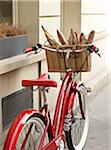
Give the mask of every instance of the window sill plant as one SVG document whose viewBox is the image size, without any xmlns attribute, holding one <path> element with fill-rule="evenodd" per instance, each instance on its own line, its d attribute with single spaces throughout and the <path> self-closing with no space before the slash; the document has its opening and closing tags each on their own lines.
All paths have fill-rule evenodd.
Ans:
<svg viewBox="0 0 111 150">
<path fill-rule="evenodd" d="M 0 60 L 3 59 L 15 56 L 23 53 L 23 50 L 26 46 L 27 48 L 28 38 L 28 37 L 26 29 L 24 27 L 20 27 L 11 25 L 6 22 L 1 22 L 0 25 Z"/>
</svg>

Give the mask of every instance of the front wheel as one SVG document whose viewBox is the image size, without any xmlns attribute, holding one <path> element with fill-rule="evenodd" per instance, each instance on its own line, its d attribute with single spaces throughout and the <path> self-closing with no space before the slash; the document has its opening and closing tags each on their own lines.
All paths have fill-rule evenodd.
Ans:
<svg viewBox="0 0 111 150">
<path fill-rule="evenodd" d="M 89 120 L 88 109 L 88 105 L 87 92 L 85 87 L 82 83 L 82 85 L 80 85 L 78 89 L 79 93 L 80 94 L 76 94 L 76 96 L 74 100 L 74 105 L 72 111 L 72 124 L 70 128 L 70 130 L 65 132 L 66 133 L 66 137 L 67 145 L 69 149 L 70 150 L 82 150 L 85 144 L 87 138 L 89 125 Z"/>
<path fill-rule="evenodd" d="M 35 150 L 39 149 L 40 142 L 43 134 L 44 133 L 45 125 L 45 120 L 43 116 L 37 113 L 34 113 L 27 117 L 27 114 L 29 113 L 25 113 L 21 118 L 21 114 L 19 115 L 13 124 L 11 129 L 10 129 L 7 137 L 5 142 L 3 150 Z M 48 143 L 49 142 L 48 135 L 47 133 L 45 140 L 44 141 L 44 145 Z"/>
</svg>

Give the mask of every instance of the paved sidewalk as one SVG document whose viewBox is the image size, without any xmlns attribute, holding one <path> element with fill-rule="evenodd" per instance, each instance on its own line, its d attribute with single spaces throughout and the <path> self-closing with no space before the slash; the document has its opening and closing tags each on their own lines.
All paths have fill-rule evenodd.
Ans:
<svg viewBox="0 0 111 150">
<path fill-rule="evenodd" d="M 84 149 L 85 150 L 111 150 L 111 81 L 109 84 L 104 86 L 104 88 L 99 91 L 96 96 L 93 97 L 94 100 L 91 99 L 91 101 L 89 105 L 90 117 L 90 124 L 88 140 Z"/>
</svg>

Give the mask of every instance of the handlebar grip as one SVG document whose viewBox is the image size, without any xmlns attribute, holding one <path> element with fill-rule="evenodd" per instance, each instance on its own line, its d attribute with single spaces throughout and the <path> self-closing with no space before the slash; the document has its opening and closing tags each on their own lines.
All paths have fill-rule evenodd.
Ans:
<svg viewBox="0 0 111 150">
<path fill-rule="evenodd" d="M 43 47 L 42 46 L 39 42 L 38 44 L 33 46 L 29 48 L 25 48 L 24 51 L 24 53 L 27 53 L 33 51 L 37 52 L 38 49 Z"/>
<path fill-rule="evenodd" d="M 24 53 L 27 53 L 33 51 L 33 50 L 32 46 L 31 48 L 26 48 L 24 49 Z"/>
<path fill-rule="evenodd" d="M 26 48 L 24 49 L 24 53 L 27 53 L 33 51 L 35 51 L 39 48 L 36 46 L 32 46 L 34 47 Z"/>
</svg>

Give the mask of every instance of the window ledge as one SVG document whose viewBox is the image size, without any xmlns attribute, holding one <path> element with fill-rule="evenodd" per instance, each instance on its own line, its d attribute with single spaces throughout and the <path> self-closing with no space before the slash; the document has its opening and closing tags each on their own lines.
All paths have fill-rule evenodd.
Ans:
<svg viewBox="0 0 111 150">
<path fill-rule="evenodd" d="M 31 64 L 44 60 L 46 57 L 45 58 L 45 54 L 44 52 L 40 52 L 40 53 L 28 56 L 27 54 L 18 55 L 13 57 L 2 60 L 0 60 L 0 75 L 4 74 L 6 73 L 17 69 Z"/>
</svg>

